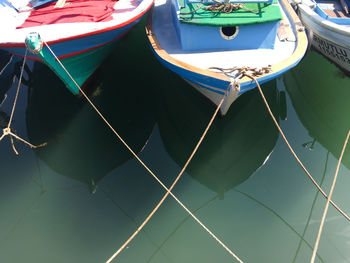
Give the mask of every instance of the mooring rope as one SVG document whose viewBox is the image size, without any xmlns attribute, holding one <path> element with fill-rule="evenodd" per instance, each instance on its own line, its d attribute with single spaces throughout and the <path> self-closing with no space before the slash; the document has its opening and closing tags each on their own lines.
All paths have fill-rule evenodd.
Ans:
<svg viewBox="0 0 350 263">
<path fill-rule="evenodd" d="M 204 5 L 203 1 L 202 0 L 202 4 L 192 11 L 184 13 L 181 13 L 181 15 L 185 15 L 192 14 L 196 12 L 201 9 L 206 10 L 217 13 L 231 13 L 240 9 L 243 9 L 249 12 L 257 14 L 260 11 L 256 10 L 252 10 L 248 8 L 242 3 L 231 3 L 227 0 L 223 2 L 216 0 L 212 0 L 216 3 L 214 4 L 209 4 L 205 6 Z"/>
<path fill-rule="evenodd" d="M 255 81 L 256 84 L 263 100 L 266 106 L 269 113 L 281 135 L 290 151 L 299 164 L 312 182 L 322 194 L 327 200 L 328 198 L 327 194 L 323 191 L 323 190 L 317 183 L 306 168 L 298 157 L 289 143 L 285 135 L 279 125 L 271 110 L 267 101 L 258 82 L 256 78 L 250 74 L 244 73 L 244 75 Z M 350 221 L 350 217 L 342 210 L 331 200 L 329 201 L 333 206 L 333 207 L 337 209 L 348 221 Z"/>
<path fill-rule="evenodd" d="M 3 129 L 3 133 L 1 137 L 0 138 L 0 142 L 5 136 L 9 135 L 10 136 L 11 144 L 12 148 L 16 155 L 18 155 L 19 154 L 15 147 L 13 137 L 14 137 L 18 140 L 28 145 L 32 148 L 36 148 L 41 147 L 46 145 L 48 143 L 44 143 L 36 146 L 23 139 L 12 132 L 11 126 L 17 102 L 20 89 L 24 70 L 28 49 L 26 49 L 22 65 L 19 79 L 16 93 L 9 120 L 7 127 Z"/>
<path fill-rule="evenodd" d="M 338 162 L 334 176 L 334 177 L 330 190 L 327 200 L 326 204 L 321 221 L 318 234 L 317 237 L 314 248 L 310 263 L 314 263 L 318 247 L 322 232 L 326 216 L 333 191 L 335 187 L 335 185 L 337 178 L 341 162 L 350 136 L 350 130 L 349 130 L 346 137 Z"/>
<path fill-rule="evenodd" d="M 217 3 L 215 4 L 211 4 L 201 9 L 208 10 L 213 12 L 217 12 L 230 13 L 234 11 L 236 11 L 240 9 L 243 9 L 249 12 L 257 14 L 260 11 L 255 10 L 251 10 L 246 7 L 243 3 L 230 3 L 229 0 L 226 0 L 223 2 L 216 0 L 212 0 Z"/>
<path fill-rule="evenodd" d="M 245 74 L 249 74 L 253 76 L 258 77 L 260 76 L 271 72 L 271 65 L 266 65 L 268 66 L 260 67 L 250 67 L 246 66 L 238 67 L 238 66 L 230 68 L 210 67 L 207 69 L 222 73 L 231 78 L 234 77 L 235 80 L 238 80 L 242 78 Z"/>
<path fill-rule="evenodd" d="M 163 197 L 154 209 L 148 216 L 140 226 L 120 248 L 119 250 L 115 252 L 112 256 L 106 263 L 110 263 L 131 241 L 139 232 L 141 230 L 154 214 L 165 200 L 169 194 L 190 214 L 192 218 L 206 230 L 225 250 L 235 258 L 238 262 L 243 263 L 243 261 L 236 255 L 217 237 L 189 210 L 173 195 L 171 191 L 174 187 L 184 172 L 187 167 L 194 156 L 199 147 L 207 133 L 215 118 L 218 112 L 226 97 L 228 91 L 232 86 L 231 82 L 217 107 L 212 117 L 202 135 L 186 163 L 169 189 L 167 189 L 167 193 Z"/>
<path fill-rule="evenodd" d="M 140 231 L 146 224 L 158 209 L 165 200 L 170 194 L 178 204 L 211 236 L 231 255 L 239 262 L 242 263 L 244 262 L 236 255 L 211 231 L 190 211 L 171 191 L 174 187 L 178 181 L 196 152 L 199 147 L 217 114 L 226 96 L 227 92 L 231 87 L 231 83 L 228 87 L 221 101 L 211 119 L 203 134 L 185 165 L 177 177 L 174 181 L 170 188 L 167 188 L 162 182 L 138 156 L 122 138 L 111 125 L 79 86 L 62 63 L 49 46 L 44 40 L 43 42 L 48 49 L 79 90 L 84 97 L 89 103 L 105 123 L 124 145 L 140 163 L 158 182 L 167 192 L 166 193 L 161 200 L 144 221 L 139 227 L 121 247 L 105 262 L 110 263 L 132 240 Z"/>
</svg>

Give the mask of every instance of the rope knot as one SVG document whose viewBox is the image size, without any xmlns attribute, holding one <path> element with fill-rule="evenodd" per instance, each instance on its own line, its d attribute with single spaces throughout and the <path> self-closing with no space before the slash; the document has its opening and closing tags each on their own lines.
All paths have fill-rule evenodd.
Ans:
<svg viewBox="0 0 350 263">
<path fill-rule="evenodd" d="M 239 79 L 235 78 L 233 79 L 231 79 L 230 88 L 231 86 L 233 90 L 234 89 L 236 92 L 240 92 L 240 84 Z"/>
<path fill-rule="evenodd" d="M 11 134 L 11 128 L 7 127 L 8 128 L 4 128 L 3 131 L 3 136 L 2 137 L 6 136 L 7 135 Z"/>
</svg>

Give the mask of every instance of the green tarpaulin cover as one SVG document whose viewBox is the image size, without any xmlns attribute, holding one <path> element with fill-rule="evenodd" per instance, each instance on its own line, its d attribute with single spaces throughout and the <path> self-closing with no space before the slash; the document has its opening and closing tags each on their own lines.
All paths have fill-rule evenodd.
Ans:
<svg viewBox="0 0 350 263">
<path fill-rule="evenodd" d="M 277 0 L 273 0 L 273 4 L 263 3 L 245 3 L 244 8 L 236 10 L 230 13 L 216 12 L 200 9 L 195 12 L 190 14 L 185 14 L 193 11 L 198 8 L 202 4 L 198 3 L 187 3 L 185 7 L 180 10 L 180 22 L 185 23 L 200 25 L 215 26 L 234 26 L 256 24 L 270 22 L 275 21 L 283 19 L 282 18 L 280 7 Z M 184 5 L 184 0 L 180 0 L 180 4 Z M 247 10 L 257 11 L 257 13 L 251 12 Z M 205 4 L 202 6 L 207 6 L 210 4 Z"/>
</svg>

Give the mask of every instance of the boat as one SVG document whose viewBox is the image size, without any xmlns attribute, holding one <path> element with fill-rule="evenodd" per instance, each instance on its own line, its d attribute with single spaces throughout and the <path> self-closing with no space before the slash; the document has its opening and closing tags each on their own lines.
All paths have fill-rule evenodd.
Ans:
<svg viewBox="0 0 350 263">
<path fill-rule="evenodd" d="M 291 1 L 296 8 L 300 18 L 307 30 L 312 47 L 334 63 L 346 73 L 350 75 L 350 13 L 349 15 L 350 2 L 347 0 L 295 0 Z"/>
<path fill-rule="evenodd" d="M 198 2 L 194 0 L 156 0 L 146 27 L 147 36 L 154 54 L 163 65 L 179 75 L 217 106 L 225 95 L 225 99 L 220 108 L 221 115 L 226 114 L 231 104 L 242 94 L 256 87 L 256 83 L 247 74 L 254 76 L 259 83 L 264 83 L 277 77 L 296 65 L 305 54 L 307 47 L 307 37 L 298 17 L 287 0 L 253 0 L 222 2 L 218 0 Z M 225 13 L 224 8 L 235 9 L 231 12 Z M 220 11 L 215 11 L 215 7 Z"/>
<path fill-rule="evenodd" d="M 278 140 L 279 134 L 263 102 L 257 89 L 243 95 L 238 100 L 224 118 L 216 118 L 194 157 L 186 169 L 187 174 L 196 181 L 217 194 L 220 199 L 224 199 L 225 193 L 231 189 L 243 183 L 268 161 Z M 181 85 L 182 80 L 178 79 L 170 85 L 171 89 L 158 88 L 159 103 L 157 113 L 157 121 L 161 138 L 167 152 L 180 168 L 184 166 L 210 119 L 212 112 L 212 105 L 207 103 L 207 99 L 195 90 Z M 283 102 L 285 94 L 277 90 L 275 80 L 265 83 L 263 89 L 278 122 L 286 116 L 286 106 Z"/>
<path fill-rule="evenodd" d="M 350 123 L 349 106 L 348 101 L 350 97 L 350 79 L 344 75 L 342 71 L 317 52 L 313 50 L 309 52 L 298 67 L 284 75 L 284 82 L 288 93 L 294 108 L 301 122 L 307 130 L 311 138 L 302 144 L 307 149 L 312 149 L 318 145 L 321 145 L 337 159 L 339 158 L 347 133 L 350 128 Z M 348 147 L 344 153 L 342 160 L 343 165 L 350 169 L 350 152 Z M 331 86 L 332 92 L 329 91 Z"/>
<path fill-rule="evenodd" d="M 42 61 L 52 69 L 61 79 L 74 95 L 79 95 L 79 89 L 59 63 L 61 62 L 78 85 L 82 87 L 106 57 L 115 47 L 117 40 L 128 32 L 132 27 L 136 25 L 153 4 L 153 0 L 94 0 L 90 1 L 76 0 L 61 1 L 33 0 L 0 0 L 0 21 L 2 25 L 0 32 L 0 48 L 21 57 L 25 57 L 27 46 L 33 53 L 28 52 L 27 59 Z M 54 54 L 51 53 L 50 48 Z"/>
</svg>

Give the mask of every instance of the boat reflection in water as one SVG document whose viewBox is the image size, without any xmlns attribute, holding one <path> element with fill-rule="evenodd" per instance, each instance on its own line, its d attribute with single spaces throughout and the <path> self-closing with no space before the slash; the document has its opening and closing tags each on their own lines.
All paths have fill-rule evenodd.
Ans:
<svg viewBox="0 0 350 263">
<path fill-rule="evenodd" d="M 310 136 L 315 140 L 306 145 L 312 147 L 317 141 L 329 151 L 338 159 L 347 133 L 350 128 L 350 110 L 349 106 L 350 90 L 350 78 L 346 77 L 340 70 L 320 55 L 314 51 L 309 52 L 299 67 L 297 67 L 285 75 L 285 83 L 287 91 L 291 98 L 294 107 L 300 120 L 308 131 Z M 350 168 L 350 151 L 348 146 L 343 156 L 342 163 L 348 168 Z"/>
<path fill-rule="evenodd" d="M 36 155 L 52 169 L 60 174 L 70 177 L 88 184 L 93 193 L 96 188 L 96 183 L 115 168 L 126 162 L 133 157 L 127 149 L 105 124 L 84 98 L 78 99 L 70 94 L 56 76 L 48 69 L 39 63 L 35 63 L 34 72 L 31 76 L 26 116 L 28 135 L 31 143 L 36 144 L 47 142 L 47 146 L 35 150 Z M 137 88 L 128 89 L 121 83 L 114 83 L 111 64 L 114 58 L 110 58 L 109 62 L 103 65 L 89 85 L 95 89 L 91 91 L 91 97 L 93 102 L 116 130 L 136 153 L 140 152 L 146 144 L 155 124 L 155 119 L 152 108 L 148 107 L 147 94 Z"/>
<path fill-rule="evenodd" d="M 2 107 L 7 99 L 7 94 L 12 87 L 14 87 L 15 80 L 19 78 L 23 61 L 21 58 L 14 56 L 6 51 L 0 50 L 0 108 L 0 129 L 6 128 L 8 124 L 10 118 L 9 116 L 9 112 L 3 109 Z M 23 79 L 27 76 L 26 73 L 29 69 L 29 65 L 25 65 Z"/>
<path fill-rule="evenodd" d="M 278 132 L 267 111 L 259 92 L 255 89 L 241 96 L 231 107 L 230 111 L 223 117 L 217 117 L 213 123 L 192 161 L 186 170 L 192 177 L 210 189 L 218 193 L 220 198 L 223 198 L 224 192 L 240 184 L 248 178 L 260 167 L 266 162 L 276 143 L 278 136 Z M 194 148 L 214 112 L 213 107 L 195 91 L 182 85 L 174 86 L 174 89 L 163 89 L 158 119 L 161 137 L 169 154 L 179 166 L 183 167 Z M 263 90 L 277 119 L 281 116 L 279 99 L 280 95 L 276 88 L 276 81 L 265 83 Z"/>
<path fill-rule="evenodd" d="M 14 81 L 14 77 L 17 73 L 18 76 L 20 72 L 19 66 L 19 63 L 21 63 L 20 58 L 14 58 L 14 56 L 7 52 L 2 50 L 0 50 L 0 76 L 1 80 L 0 91 L 0 107 L 1 107 L 7 96 L 7 92 L 11 87 Z"/>
</svg>

